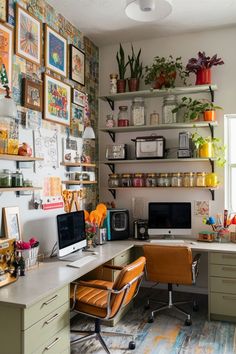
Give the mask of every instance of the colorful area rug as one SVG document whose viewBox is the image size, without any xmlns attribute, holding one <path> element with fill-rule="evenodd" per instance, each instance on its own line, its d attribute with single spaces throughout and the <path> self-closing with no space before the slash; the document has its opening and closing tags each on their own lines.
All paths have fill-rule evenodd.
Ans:
<svg viewBox="0 0 236 354">
<path fill-rule="evenodd" d="M 207 320 L 207 296 L 201 295 L 196 295 L 199 305 L 199 311 L 194 313 L 189 305 L 185 305 L 184 309 L 191 312 L 192 316 L 192 326 L 184 326 L 184 316 L 172 310 L 166 310 L 155 315 L 155 319 L 153 323 L 148 323 L 147 321 L 150 310 L 145 310 L 144 305 L 146 301 L 146 290 L 140 292 L 138 297 L 133 307 L 122 319 L 115 327 L 102 326 L 103 330 L 120 332 L 137 333 L 135 350 L 127 350 L 130 339 L 127 337 L 103 337 L 108 347 L 112 354 L 130 353 L 143 354 L 231 354 L 236 353 L 236 325 L 232 323 Z M 96 339 L 79 344 L 72 345 L 71 354 L 104 354 L 104 350 Z M 86 330 L 93 328 L 93 321 L 83 316 L 78 316 L 76 320 L 72 321 L 73 328 Z M 152 291 L 152 297 L 161 300 L 166 299 L 162 296 L 166 294 L 162 291 Z M 181 300 L 186 297 L 186 294 L 178 293 L 176 300 Z M 151 302 L 151 308 L 156 308 L 155 304 Z"/>
</svg>

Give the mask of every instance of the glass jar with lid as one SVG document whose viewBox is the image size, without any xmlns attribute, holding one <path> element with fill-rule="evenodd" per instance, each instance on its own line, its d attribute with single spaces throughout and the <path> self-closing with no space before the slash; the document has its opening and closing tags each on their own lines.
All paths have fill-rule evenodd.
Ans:
<svg viewBox="0 0 236 354">
<path fill-rule="evenodd" d="M 182 173 L 173 173 L 171 179 L 171 186 L 174 187 L 182 187 L 182 183 L 183 179 Z"/>
<path fill-rule="evenodd" d="M 12 186 L 12 178 L 11 171 L 7 169 L 4 169 L 4 170 L 0 172 L 0 187 L 4 187 L 7 188 Z"/>
<path fill-rule="evenodd" d="M 23 176 L 22 172 L 20 170 L 16 170 L 16 172 L 12 174 L 12 187 L 23 187 L 24 183 Z"/>
<path fill-rule="evenodd" d="M 132 187 L 132 174 L 126 173 L 125 173 L 121 175 L 121 187 Z"/>
<path fill-rule="evenodd" d="M 108 187 L 113 188 L 119 187 L 119 176 L 120 178 L 119 174 L 115 174 L 116 173 L 112 174 L 109 174 L 108 185 Z"/>
<path fill-rule="evenodd" d="M 194 185 L 195 173 L 191 172 L 185 172 L 183 176 L 183 186 L 186 187 L 194 187 Z"/>
<path fill-rule="evenodd" d="M 133 99 L 131 109 L 131 124 L 135 126 L 140 126 L 145 125 L 145 112 L 144 99 L 140 97 L 137 97 Z"/>
<path fill-rule="evenodd" d="M 146 179 L 145 183 L 146 187 L 156 187 L 157 185 L 157 177 L 155 173 L 148 173 L 146 177 Z"/>
<path fill-rule="evenodd" d="M 199 187 L 206 187 L 206 173 L 204 172 L 197 172 L 196 175 L 196 186 Z"/>
<path fill-rule="evenodd" d="M 218 179 L 217 174 L 212 172 L 213 173 L 210 173 L 206 174 L 206 186 L 209 187 L 217 187 L 218 183 Z"/>
<path fill-rule="evenodd" d="M 129 106 L 119 106 L 118 121 L 118 126 L 120 127 L 129 126 L 128 108 L 128 107 Z"/>
<path fill-rule="evenodd" d="M 111 128 L 115 126 L 115 121 L 112 114 L 110 114 L 106 116 L 106 122 L 105 124 L 107 128 Z"/>
<path fill-rule="evenodd" d="M 144 174 L 142 173 L 135 173 L 133 176 L 133 187 L 144 187 L 144 183 L 145 179 L 144 178 Z"/>
<path fill-rule="evenodd" d="M 162 123 L 165 124 L 169 124 L 176 123 L 177 121 L 177 113 L 174 113 L 171 111 L 177 107 L 177 100 L 175 95 L 169 95 L 165 97 L 164 97 L 163 101 L 162 112 Z"/>
<path fill-rule="evenodd" d="M 171 183 L 170 177 L 168 173 L 160 173 L 157 180 L 158 187 L 170 187 Z"/>
</svg>

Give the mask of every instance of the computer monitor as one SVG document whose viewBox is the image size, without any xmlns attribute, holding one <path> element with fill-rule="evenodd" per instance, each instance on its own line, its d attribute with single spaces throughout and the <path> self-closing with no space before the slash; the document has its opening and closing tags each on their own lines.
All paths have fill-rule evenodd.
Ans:
<svg viewBox="0 0 236 354">
<path fill-rule="evenodd" d="M 148 233 L 150 238 L 157 236 L 175 236 L 191 235 L 191 203 L 185 202 L 150 202 L 148 206 Z"/>
<path fill-rule="evenodd" d="M 58 242 L 57 253 L 58 257 L 60 258 L 79 250 L 86 246 L 86 240 L 85 225 L 84 212 L 83 210 L 77 211 L 69 213 L 57 215 L 57 225 L 58 233 L 57 238 Z"/>
</svg>

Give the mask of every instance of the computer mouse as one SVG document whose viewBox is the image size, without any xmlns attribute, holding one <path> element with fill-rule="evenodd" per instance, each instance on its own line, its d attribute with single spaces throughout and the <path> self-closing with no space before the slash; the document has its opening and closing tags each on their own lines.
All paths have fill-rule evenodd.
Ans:
<svg viewBox="0 0 236 354">
<path fill-rule="evenodd" d="M 95 251 L 91 253 L 94 255 L 98 255 L 98 252 Z"/>
</svg>

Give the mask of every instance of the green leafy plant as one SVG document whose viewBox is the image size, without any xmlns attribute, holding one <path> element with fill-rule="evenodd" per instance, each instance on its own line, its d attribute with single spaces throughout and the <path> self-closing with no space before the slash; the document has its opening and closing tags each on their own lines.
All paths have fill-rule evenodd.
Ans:
<svg viewBox="0 0 236 354">
<path fill-rule="evenodd" d="M 226 148 L 224 144 L 223 146 L 221 139 L 219 138 L 212 138 L 211 136 L 205 137 L 202 136 L 196 131 L 191 135 L 192 141 L 196 149 L 196 150 L 200 151 L 199 150 L 202 146 L 206 144 L 211 143 L 213 148 L 214 153 L 214 157 L 218 160 L 216 160 L 218 166 L 223 167 L 226 161 L 225 158 L 225 150 Z"/>
<path fill-rule="evenodd" d="M 120 44 L 119 50 L 116 55 L 117 63 L 118 63 L 119 75 L 119 79 L 123 80 L 125 79 L 125 75 L 127 67 L 129 63 L 130 62 L 125 63 L 125 54 L 122 45 Z"/>
<path fill-rule="evenodd" d="M 178 56 L 175 60 L 171 54 L 168 58 L 156 56 L 153 61 L 152 65 L 148 66 L 145 67 L 146 74 L 145 77 L 145 84 L 149 84 L 155 82 L 155 80 L 159 77 L 163 77 L 163 82 L 161 86 L 168 87 L 174 87 L 174 84 L 176 77 L 177 72 L 179 76 L 185 85 L 186 85 L 186 78 L 188 75 L 186 71 L 184 70 L 183 65 L 181 59 L 183 58 L 179 57 Z"/>
<path fill-rule="evenodd" d="M 185 110 L 183 114 L 184 121 L 198 119 L 205 111 L 210 110 L 222 109 L 222 107 L 215 105 L 211 102 L 210 101 L 193 99 L 190 97 L 182 97 L 181 101 L 177 106 L 177 107 L 172 110 L 172 113 L 176 113 L 183 109 Z"/>
<path fill-rule="evenodd" d="M 131 45 L 132 52 L 132 56 L 128 55 L 128 61 L 130 68 L 130 77 L 133 78 L 139 79 L 142 77 L 143 69 L 143 65 L 140 61 L 141 48 L 140 48 L 138 53 L 136 57 L 134 50 L 133 45 Z"/>
</svg>

